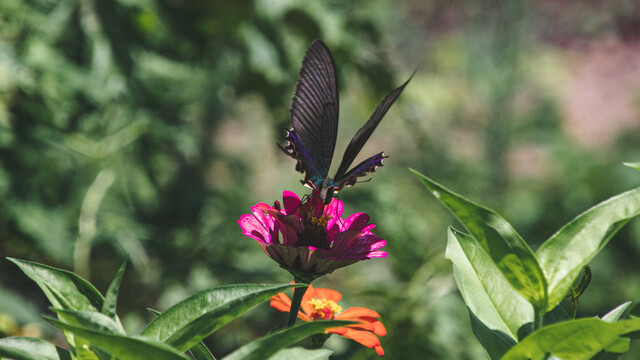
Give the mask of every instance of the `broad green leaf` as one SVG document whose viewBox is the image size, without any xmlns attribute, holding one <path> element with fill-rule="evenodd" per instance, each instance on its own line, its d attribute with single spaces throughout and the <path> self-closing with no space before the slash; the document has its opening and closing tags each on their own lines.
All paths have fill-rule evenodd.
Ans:
<svg viewBox="0 0 640 360">
<path fill-rule="evenodd" d="M 118 293 L 122 279 L 124 275 L 125 269 L 128 262 L 128 258 L 126 258 L 116 273 L 105 295 L 105 299 L 101 311 L 102 313 L 112 318 L 113 320 L 117 318 L 116 314 L 116 310 Z"/>
<path fill-rule="evenodd" d="M 469 235 L 461 233 L 450 227 L 448 233 L 448 242 L 445 257 L 451 260 L 454 265 L 454 273 L 457 285 L 470 311 L 490 330 L 502 332 L 517 342 L 519 329 L 524 325 L 533 321 L 533 309 L 530 303 L 517 292 L 513 288 L 480 244 Z"/>
<path fill-rule="evenodd" d="M 8 358 L 18 360 L 72 360 L 69 352 L 41 339 L 24 337 L 9 337 L 0 339 L 0 358 Z"/>
<path fill-rule="evenodd" d="M 173 306 L 153 320 L 142 333 L 143 336 L 171 345 L 181 351 L 185 351 L 194 346 L 203 339 L 238 316 L 275 295 L 293 286 L 292 284 L 282 284 L 278 285 L 236 285 L 224 286 L 202 291 L 184 300 Z"/>
<path fill-rule="evenodd" d="M 570 287 L 584 266 L 588 264 L 604 247 L 615 234 L 621 228 L 631 219 L 640 215 L 640 188 L 636 188 L 613 197 L 591 208 L 564 226 L 541 246 L 537 252 L 537 257 L 548 279 L 549 295 L 548 309 L 552 308 L 560 302 L 567 294 Z"/>
<path fill-rule="evenodd" d="M 53 308 L 52 310 L 58 314 L 58 318 L 69 324 L 104 333 L 122 335 L 126 335 L 124 330 L 120 324 L 108 316 L 98 312 L 66 310 Z"/>
<path fill-rule="evenodd" d="M 221 360 L 265 360 L 270 358 L 280 350 L 311 335 L 322 332 L 328 328 L 343 326 L 353 324 L 353 322 L 347 321 L 342 321 L 332 320 L 330 321 L 316 321 L 303 323 L 283 330 L 272 333 L 260 339 L 254 341 L 244 346 L 225 357 Z"/>
<path fill-rule="evenodd" d="M 197 360 L 215 360 L 214 356 L 211 354 L 210 350 L 206 347 L 202 341 L 188 350 L 193 356 Z M 150 308 L 147 308 L 148 311 L 157 316 L 158 316 L 162 313 L 158 311 Z"/>
<path fill-rule="evenodd" d="M 195 360 L 215 360 L 215 358 L 206 346 L 201 342 L 194 346 L 189 350 Z"/>
<path fill-rule="evenodd" d="M 622 163 L 626 166 L 639 170 L 640 170 L 640 162 L 631 163 L 627 162 Z"/>
<path fill-rule="evenodd" d="M 537 309 L 542 310 L 547 309 L 547 283 L 541 268 L 534 254 L 530 248 L 508 222 L 498 214 L 491 210 L 474 203 L 459 195 L 450 191 L 427 177 L 414 170 L 411 170 L 424 184 L 438 200 L 442 202 L 458 219 L 486 252 L 504 275 L 514 289 L 518 292 Z"/>
<path fill-rule="evenodd" d="M 628 338 L 618 338 L 618 339 L 606 347 L 605 348 L 606 352 L 613 353 L 621 354 L 622 353 L 628 352 L 630 347 L 630 339 Z"/>
<path fill-rule="evenodd" d="M 516 344 L 515 340 L 505 333 L 501 331 L 488 328 L 469 308 L 469 314 L 473 333 L 486 351 L 490 359 L 494 360 L 498 360 L 512 347 Z"/>
<path fill-rule="evenodd" d="M 619 319 L 624 313 L 631 304 L 631 300 L 622 304 L 615 308 L 605 315 L 602 318 L 603 321 L 611 322 L 615 322 L 619 320 Z"/>
<path fill-rule="evenodd" d="M 44 293 L 54 308 L 82 311 L 97 311 L 102 308 L 104 300 L 101 294 L 88 282 L 75 274 L 71 272 L 28 261 L 11 258 L 6 258 L 15 263 L 27 276 L 34 280 Z M 65 337 L 71 349 L 81 349 L 83 344 L 65 332 Z"/>
<path fill-rule="evenodd" d="M 102 296 L 90 283 L 71 272 L 28 261 L 11 258 L 6 258 L 15 264 L 42 289 L 48 299 L 55 308 L 83 311 L 97 311 L 102 308 L 104 300 Z"/>
<path fill-rule="evenodd" d="M 640 318 L 611 323 L 593 318 L 568 321 L 554 324 L 542 328 L 527 337 L 515 346 L 504 356 L 502 360 L 518 360 L 522 359 L 541 360 L 546 359 L 547 354 L 551 354 L 563 360 L 587 360 L 604 350 L 621 350 L 619 337 L 631 332 L 640 330 Z"/>
<path fill-rule="evenodd" d="M 158 360 L 188 360 L 188 358 L 169 346 L 148 339 L 136 338 L 106 333 L 68 324 L 49 317 L 44 317 L 55 326 L 64 331 L 70 332 L 76 335 L 88 340 L 91 344 L 118 358 L 127 359 L 140 359 L 142 354 L 144 354 L 144 358 Z"/>
<path fill-rule="evenodd" d="M 624 338 L 618 338 L 617 341 L 611 344 L 603 351 L 595 356 L 594 356 L 593 360 L 607 360 L 616 359 L 621 355 L 618 355 L 628 351 L 630 346 L 630 339 L 626 337 Z M 615 308 L 601 318 L 603 321 L 612 322 L 616 322 L 622 316 L 631 303 L 630 301 L 622 304 Z"/>
<path fill-rule="evenodd" d="M 312 350 L 299 347 L 294 347 L 281 350 L 272 356 L 273 359 L 282 360 L 328 360 L 333 351 L 325 348 Z"/>
</svg>

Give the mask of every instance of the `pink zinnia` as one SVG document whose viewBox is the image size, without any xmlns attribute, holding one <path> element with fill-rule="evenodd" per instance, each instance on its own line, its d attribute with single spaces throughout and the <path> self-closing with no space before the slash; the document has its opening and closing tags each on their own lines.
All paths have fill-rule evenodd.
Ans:
<svg viewBox="0 0 640 360">
<path fill-rule="evenodd" d="M 370 217 L 365 213 L 356 213 L 345 219 L 341 217 L 344 207 L 341 201 L 333 198 L 330 204 L 324 206 L 318 196 L 308 197 L 305 202 L 301 202 L 298 196 L 292 192 L 286 190 L 283 194 L 283 208 L 277 200 L 273 207 L 260 202 L 251 208 L 252 214 L 242 215 L 238 222 L 244 234 L 256 240 L 265 253 L 300 280 L 310 283 L 313 279 L 359 261 L 379 257 L 386 257 L 387 252 L 377 250 L 386 245 L 386 241 L 375 236 L 371 231 L 376 225 L 369 223 Z"/>
</svg>

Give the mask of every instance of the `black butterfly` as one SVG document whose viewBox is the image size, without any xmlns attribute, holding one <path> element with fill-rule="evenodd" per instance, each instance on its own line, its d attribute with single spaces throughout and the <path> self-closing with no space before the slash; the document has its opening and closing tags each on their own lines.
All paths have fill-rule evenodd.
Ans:
<svg viewBox="0 0 640 360">
<path fill-rule="evenodd" d="M 300 182 L 319 192 L 319 196 L 324 204 L 329 204 L 333 196 L 346 185 L 354 185 L 358 178 L 374 171 L 378 166 L 382 166 L 383 159 L 387 157 L 381 152 L 365 160 L 349 170 L 348 169 L 383 117 L 411 79 L 386 96 L 365 124 L 354 136 L 346 149 L 336 175 L 332 179 L 327 176 L 334 152 L 337 135 L 339 106 L 337 81 L 334 62 L 330 52 L 323 42 L 315 40 L 306 51 L 299 74 L 298 80 L 290 109 L 292 128 L 287 134 L 288 145 L 284 146 L 278 145 L 286 154 L 297 160 L 296 170 L 305 173 L 305 179 Z"/>
</svg>

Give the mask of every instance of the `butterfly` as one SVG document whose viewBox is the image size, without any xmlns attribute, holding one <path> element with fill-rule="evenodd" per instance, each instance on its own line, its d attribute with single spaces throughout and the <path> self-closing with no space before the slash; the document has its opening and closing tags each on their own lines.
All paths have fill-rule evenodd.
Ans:
<svg viewBox="0 0 640 360">
<path fill-rule="evenodd" d="M 305 174 L 305 179 L 300 182 L 317 192 L 324 205 L 329 204 L 334 195 L 344 187 L 354 185 L 359 178 L 375 171 L 378 166 L 382 166 L 383 159 L 388 157 L 381 152 L 372 156 L 350 169 L 349 168 L 387 111 L 403 91 L 413 75 L 403 84 L 385 97 L 362 128 L 358 130 L 347 147 L 335 176 L 331 179 L 328 174 L 336 144 L 339 108 L 337 80 L 334 61 L 328 48 L 321 40 L 314 40 L 308 48 L 303 59 L 290 109 L 290 117 L 292 125 L 285 138 L 289 142 L 284 146 L 277 144 L 283 152 L 297 161 L 296 170 Z"/>
</svg>

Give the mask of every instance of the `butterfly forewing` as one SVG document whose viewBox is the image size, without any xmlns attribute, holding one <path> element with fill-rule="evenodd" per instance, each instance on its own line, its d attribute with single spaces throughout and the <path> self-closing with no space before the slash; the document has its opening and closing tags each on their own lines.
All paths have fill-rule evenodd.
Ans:
<svg viewBox="0 0 640 360">
<path fill-rule="evenodd" d="M 349 167 L 355 159 L 363 147 L 386 113 L 402 92 L 413 76 L 413 74 L 406 82 L 386 96 L 378 106 L 374 112 L 362 128 L 359 129 L 350 142 L 346 149 L 338 170 L 334 178 L 335 184 L 344 184 L 351 183 L 351 181 L 345 181 L 344 177 L 346 176 Z M 366 161 L 358 165 L 359 166 L 367 162 Z M 351 170 L 348 174 L 354 174 Z M 361 175 L 358 176 L 366 175 L 366 172 Z"/>
<path fill-rule="evenodd" d="M 306 178 L 317 176 L 321 178 L 327 177 L 336 142 L 339 112 L 337 81 L 334 63 L 331 55 L 325 44 L 320 41 L 316 40 L 309 47 L 304 57 L 290 110 L 290 115 L 293 129 L 301 147 L 301 151 L 306 153 L 308 158 L 313 159 L 313 169 L 307 169 Z M 317 174 L 308 174 L 309 170 L 317 171 Z"/>
</svg>

